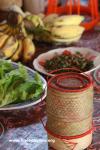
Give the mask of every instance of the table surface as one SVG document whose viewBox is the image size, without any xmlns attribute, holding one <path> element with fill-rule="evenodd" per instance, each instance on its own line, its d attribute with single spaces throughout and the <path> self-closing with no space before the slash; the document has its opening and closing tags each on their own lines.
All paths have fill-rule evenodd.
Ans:
<svg viewBox="0 0 100 150">
<path fill-rule="evenodd" d="M 44 101 L 33 107 L 28 108 L 26 109 L 10 111 L 0 111 L 0 123 L 1 121 L 4 127 L 4 133 L 1 137 L 0 135 L 0 150 L 48 150 L 52 148 L 48 148 L 47 135 L 46 131 L 45 131 L 43 126 L 40 120 L 40 116 L 43 118 L 41 119 L 45 119 L 46 114 L 45 109 L 45 101 Z M 93 135 L 93 141 L 91 145 L 89 146 L 88 150 L 100 150 L 100 83 L 96 83 L 95 81 L 96 86 L 94 98 L 94 114 L 93 118 L 94 122 L 94 125 L 96 128 Z M 97 31 L 92 31 L 85 33 L 79 42 L 75 44 L 74 44 L 70 46 L 75 46 L 80 47 L 78 46 L 84 47 L 88 47 L 100 52 L 100 33 Z M 38 46 L 37 52 L 35 57 L 41 53 L 57 47 L 61 47 L 62 46 L 46 45 L 42 43 L 40 45 L 40 49 Z M 93 73 L 94 81 L 98 76 L 100 80 L 100 77 L 100 69 L 97 70 L 97 71 Z"/>
</svg>

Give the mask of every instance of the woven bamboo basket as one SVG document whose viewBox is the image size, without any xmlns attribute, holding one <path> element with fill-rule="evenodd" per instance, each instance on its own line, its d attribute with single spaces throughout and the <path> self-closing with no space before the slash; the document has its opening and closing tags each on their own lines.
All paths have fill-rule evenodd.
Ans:
<svg viewBox="0 0 100 150">
<path fill-rule="evenodd" d="M 62 135 L 63 136 L 67 136 L 65 135 L 70 136 L 72 136 L 79 135 L 84 133 L 92 128 L 92 117 L 90 116 L 86 119 L 81 121 L 75 122 L 66 122 L 62 120 L 57 118 L 55 120 L 52 116 L 48 116 L 47 128 L 54 132 L 56 134 Z"/>
<path fill-rule="evenodd" d="M 48 91 L 46 107 L 47 113 L 47 121 L 46 128 L 54 133 L 54 135 L 60 135 L 61 137 L 65 136 L 70 137 L 74 136 L 81 135 L 92 129 L 92 123 L 93 103 L 93 87 L 91 79 L 86 75 L 81 74 L 77 73 L 72 73 L 66 72 L 68 73 L 64 73 L 57 75 L 56 75 L 50 79 L 49 78 L 48 85 Z M 66 144 L 65 144 L 61 141 L 59 142 L 60 139 L 58 138 L 59 139 L 55 139 L 56 143 L 56 145 L 60 143 L 66 145 L 66 150 L 67 150 L 68 143 Z M 82 147 L 85 147 L 86 149 L 86 145 L 90 144 L 91 138 L 89 138 L 87 144 Z M 50 133 L 48 133 L 48 137 L 51 137 Z M 64 148 L 55 148 L 58 150 L 59 150 Z M 87 137 L 91 137 L 91 133 L 90 132 L 90 136 L 86 135 Z M 84 142 L 84 138 L 83 136 L 83 140 Z M 78 149 L 76 150 L 81 150 L 79 149 Z"/>
<path fill-rule="evenodd" d="M 58 91 L 55 89 L 51 89 L 53 88 L 49 87 L 48 90 L 47 102 L 46 105 L 48 109 L 47 108 L 47 113 L 49 113 L 55 117 L 61 118 L 64 119 L 64 118 L 71 122 L 72 121 L 78 120 L 82 120 L 86 118 L 91 114 L 92 114 L 93 110 L 93 87 L 88 88 L 86 91 L 78 92 L 80 93 L 76 92 L 70 92 L 72 93 L 68 92 L 67 93 L 59 91 Z"/>
</svg>

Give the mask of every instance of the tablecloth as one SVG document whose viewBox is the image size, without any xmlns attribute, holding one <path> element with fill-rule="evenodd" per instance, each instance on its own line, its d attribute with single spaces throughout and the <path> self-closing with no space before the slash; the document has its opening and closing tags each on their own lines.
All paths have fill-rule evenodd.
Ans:
<svg viewBox="0 0 100 150">
<path fill-rule="evenodd" d="M 41 119 L 45 119 L 46 114 L 45 109 L 45 99 L 44 101 L 35 106 L 25 109 L 20 110 L 6 111 L 0 111 L 0 121 L 3 125 L 4 127 L 4 131 L 3 135 L 0 136 L 0 150 L 47 150 L 52 149 L 48 147 L 47 134 L 40 120 L 40 116 L 43 118 Z M 94 103 L 94 113 L 93 117 L 94 125 L 96 128 L 93 135 L 93 141 L 91 145 L 89 146 L 88 150 L 100 150 L 100 69 L 97 70 L 92 73 L 95 84 Z M 100 52 L 100 35 L 99 31 L 90 31 L 86 33 L 85 33 L 79 42 L 75 44 L 74 44 L 70 46 L 75 46 L 80 47 L 78 46 L 84 47 L 88 47 Z M 55 45 L 48 45 L 44 46 L 42 43 L 40 47 L 38 47 L 38 54 L 53 48 L 60 47 L 59 45 L 53 46 Z M 2 133 L 2 128 L 0 128 L 0 133 Z"/>
</svg>

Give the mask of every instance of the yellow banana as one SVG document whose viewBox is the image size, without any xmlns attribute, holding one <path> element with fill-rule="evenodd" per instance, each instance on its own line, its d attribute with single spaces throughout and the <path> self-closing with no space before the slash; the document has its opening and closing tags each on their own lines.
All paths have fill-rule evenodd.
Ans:
<svg viewBox="0 0 100 150">
<path fill-rule="evenodd" d="M 8 24 L 4 23 L 6 24 L 0 24 L 0 32 L 4 32 L 8 27 Z"/>
<path fill-rule="evenodd" d="M 2 32 L 9 35 L 12 35 L 12 29 L 9 25 L 8 28 L 5 28 L 7 29 Z"/>
<path fill-rule="evenodd" d="M 23 19 L 23 16 L 19 14 L 18 14 L 17 18 L 18 16 L 18 25 L 22 23 Z"/>
<path fill-rule="evenodd" d="M 23 58 L 24 62 L 28 62 L 28 61 L 32 60 L 33 57 L 35 53 L 35 46 L 31 39 L 27 37 L 27 39 L 26 37 L 23 41 Z"/>
<path fill-rule="evenodd" d="M 29 37 L 32 41 L 34 39 L 34 35 L 32 34 L 28 34 L 28 36 L 26 37 Z"/>
<path fill-rule="evenodd" d="M 0 37 L 0 49 L 4 46 L 9 37 L 7 34 L 2 34 Z"/>
<path fill-rule="evenodd" d="M 5 48 L 12 45 L 15 41 L 14 37 L 13 36 L 9 36 L 3 48 Z"/>
<path fill-rule="evenodd" d="M 21 32 L 25 38 L 26 37 L 28 36 L 28 35 L 25 28 L 24 23 L 21 23 Z"/>
<path fill-rule="evenodd" d="M 5 34 L 2 32 L 0 32 L 0 37 L 3 35 Z"/>
<path fill-rule="evenodd" d="M 20 39 L 18 42 L 18 47 L 15 53 L 11 58 L 13 61 L 18 61 L 20 58 L 22 52 L 23 44 L 22 46 L 22 41 Z"/>
<path fill-rule="evenodd" d="M 85 30 L 84 27 L 80 26 L 75 26 L 77 25 L 73 26 L 63 26 L 53 27 L 51 33 L 52 37 L 59 39 L 72 39 L 80 35 L 82 35 L 82 34 L 84 31 Z"/>
<path fill-rule="evenodd" d="M 16 33 L 16 28 L 12 28 L 12 35 L 15 35 Z"/>
<path fill-rule="evenodd" d="M 18 40 L 14 40 L 16 41 L 13 41 L 13 44 L 7 45 L 2 49 L 2 51 L 5 56 L 5 57 L 9 58 L 16 52 L 18 45 Z"/>
<path fill-rule="evenodd" d="M 54 21 L 58 18 L 58 14 L 52 14 L 45 16 L 43 19 L 44 24 L 53 24 Z"/>
<path fill-rule="evenodd" d="M 84 16 L 76 15 L 63 15 L 65 16 L 61 16 L 54 20 L 54 21 L 53 25 L 56 26 L 60 26 L 73 25 L 78 25 L 84 20 Z"/>
</svg>

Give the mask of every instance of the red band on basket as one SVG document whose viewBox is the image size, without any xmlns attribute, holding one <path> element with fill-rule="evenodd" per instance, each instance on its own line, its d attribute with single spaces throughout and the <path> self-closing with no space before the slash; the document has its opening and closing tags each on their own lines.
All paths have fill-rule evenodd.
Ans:
<svg viewBox="0 0 100 150">
<path fill-rule="evenodd" d="M 68 140 L 69 140 L 81 138 L 90 134 L 94 132 L 95 128 L 94 126 L 89 130 L 86 132 L 80 135 L 72 136 L 64 136 L 58 135 L 54 133 L 46 127 L 41 119 L 40 119 L 42 123 L 43 126 L 47 132 L 48 133 L 57 138 L 65 140 L 63 139 Z"/>
<path fill-rule="evenodd" d="M 82 74 L 77 73 L 73 72 L 75 73 L 69 72 L 65 73 L 62 73 L 52 77 L 48 80 L 48 86 L 57 90 L 64 92 L 81 92 L 87 89 L 92 86 L 93 86 L 93 83 L 91 78 L 89 78 L 89 76 Z M 59 80 L 59 76 L 60 78 L 61 76 L 65 78 L 66 76 L 66 80 L 68 75 L 68 79 L 70 75 L 71 79 L 73 77 L 74 79 L 74 76 L 77 76 L 77 78 L 81 78 L 82 81 L 82 79 L 87 81 L 88 82 L 84 85 L 83 86 L 82 88 L 78 88 L 77 90 L 77 88 L 72 90 L 73 89 L 69 89 L 58 87 L 60 86 L 54 86 L 56 85 L 52 84 L 53 80 L 56 80 L 57 83 L 57 77 Z"/>
<path fill-rule="evenodd" d="M 83 88 L 84 87 L 84 83 L 81 77 L 77 75 L 74 75 L 74 78 L 73 76 L 69 74 L 70 75 L 67 75 L 67 80 L 68 78 L 71 79 L 75 79 L 79 80 L 82 86 L 78 86 L 72 87 L 71 86 L 69 87 L 73 89 L 78 88 Z M 66 80 L 66 75 L 64 76 L 62 76 L 58 77 L 57 81 L 57 85 L 60 87 L 65 88 L 69 88 L 65 85 L 62 85 L 61 83 L 65 78 Z"/>
<path fill-rule="evenodd" d="M 48 86 L 56 89 L 57 90 L 64 92 L 79 92 L 83 91 L 87 89 L 93 85 L 92 77 L 89 75 L 88 75 L 81 71 L 75 68 L 63 68 L 61 69 L 60 69 L 49 72 L 50 75 L 52 75 L 51 77 L 47 77 L 48 85 Z M 55 87 L 52 83 L 52 81 L 60 77 L 60 78 L 62 77 L 63 79 L 63 77 L 67 79 L 67 76 L 69 79 L 69 75 L 71 78 L 75 78 L 75 75 L 77 79 L 80 78 L 81 83 L 82 83 L 84 84 L 83 87 L 79 87 L 79 89 L 77 89 L 77 87 L 73 89 L 66 89 L 66 88 L 61 86 L 61 85 L 57 87 Z M 85 84 L 84 83 L 83 80 L 87 80 L 87 84 Z M 57 82 L 58 85 L 58 82 L 59 78 L 56 82 Z"/>
<path fill-rule="evenodd" d="M 94 127 L 88 131 L 80 135 L 72 136 L 64 136 L 58 135 L 49 130 L 47 127 L 45 127 L 46 131 L 53 136 L 57 138 L 61 139 L 65 140 L 63 139 L 67 140 L 71 140 L 81 138 L 90 134 L 93 133 L 94 129 Z"/>
<path fill-rule="evenodd" d="M 65 143 L 71 146 L 72 146 L 74 147 L 70 150 L 74 150 L 78 143 L 72 142 L 68 140 L 71 140 L 81 138 L 90 134 L 94 132 L 93 131 L 96 129 L 93 127 L 91 127 L 93 128 L 88 131 L 80 135 L 74 136 L 64 136 L 58 135 L 49 130 L 44 124 L 42 120 L 43 119 L 40 119 L 44 128 L 47 132 L 48 133 L 52 136 L 59 139 L 64 142 L 67 142 Z"/>
<path fill-rule="evenodd" d="M 67 143 L 65 144 L 71 145 L 69 146 L 73 146 L 74 147 L 70 150 L 74 150 L 74 149 L 78 143 L 72 142 L 65 138 L 61 138 L 52 133 L 52 132 L 45 127 L 43 122 L 42 119 L 40 119 L 44 128 L 47 132 L 48 133 L 53 136 L 60 139 L 62 141 Z"/>
</svg>

